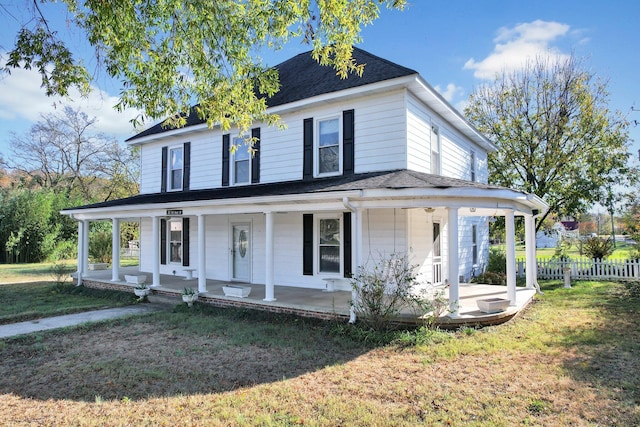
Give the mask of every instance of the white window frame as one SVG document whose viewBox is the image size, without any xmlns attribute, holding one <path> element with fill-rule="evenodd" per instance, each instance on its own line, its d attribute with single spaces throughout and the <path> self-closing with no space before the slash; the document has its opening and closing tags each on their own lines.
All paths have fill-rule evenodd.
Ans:
<svg viewBox="0 0 640 427">
<path fill-rule="evenodd" d="M 441 175 L 442 167 L 442 157 L 440 128 L 436 125 L 432 125 L 431 128 L 431 173 L 437 175 Z M 435 141 L 433 140 L 435 135 Z"/>
<path fill-rule="evenodd" d="M 183 221 L 182 217 L 173 217 L 167 219 L 166 235 L 167 255 L 167 260 L 168 264 L 177 265 L 182 265 L 183 260 L 184 248 L 184 238 Z M 180 226 L 180 261 L 173 261 L 172 252 L 172 242 L 174 242 L 171 238 L 171 227 L 172 223 L 178 223 Z"/>
<path fill-rule="evenodd" d="M 316 118 L 314 125 L 314 176 L 319 177 L 341 175 L 343 168 L 343 127 L 341 115 L 337 114 L 328 116 Z M 338 123 L 338 170 L 329 172 L 320 173 L 320 124 L 327 121 L 331 121 L 336 119 Z"/>
<path fill-rule="evenodd" d="M 314 215 L 314 261 L 316 274 L 323 277 L 343 277 L 344 271 L 344 222 L 342 219 L 342 215 L 338 214 L 321 214 L 319 215 Z M 320 224 L 321 220 L 326 220 L 328 219 L 337 220 L 339 224 L 339 271 L 335 272 L 321 271 L 320 262 L 320 246 L 321 248 L 320 239 Z"/>
<path fill-rule="evenodd" d="M 180 191 L 183 189 L 184 177 L 184 164 L 185 160 L 184 155 L 184 145 L 177 145 L 168 148 L 167 171 L 167 187 L 168 191 Z M 178 170 L 172 167 L 172 153 L 179 150 L 181 152 L 182 164 L 179 182 L 179 187 L 174 188 L 173 183 L 173 174 L 174 170 Z"/>
<path fill-rule="evenodd" d="M 471 230 L 472 234 L 472 262 L 473 266 L 478 264 L 478 241 L 477 224 L 472 224 Z"/>
<path fill-rule="evenodd" d="M 470 179 L 472 182 L 476 182 L 477 178 L 476 163 L 476 153 L 473 149 L 470 152 Z"/>
<path fill-rule="evenodd" d="M 251 184 L 252 175 L 252 161 L 253 155 L 246 149 L 248 148 L 245 142 L 245 137 L 236 137 L 232 139 L 235 149 L 230 156 L 230 165 L 229 169 L 230 177 L 229 181 L 232 185 L 236 186 L 247 185 Z M 240 149 L 249 155 L 248 159 L 244 159 L 239 161 L 248 161 L 248 176 L 247 181 L 240 182 L 236 181 L 236 155 Z"/>
</svg>

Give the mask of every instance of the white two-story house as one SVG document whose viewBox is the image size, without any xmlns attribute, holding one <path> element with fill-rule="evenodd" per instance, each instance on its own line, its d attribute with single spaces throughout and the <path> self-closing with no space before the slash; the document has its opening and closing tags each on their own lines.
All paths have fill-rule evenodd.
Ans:
<svg viewBox="0 0 640 427">
<path fill-rule="evenodd" d="M 140 270 L 151 274 L 153 285 L 161 285 L 161 275 L 182 275 L 185 270 L 192 270 L 201 292 L 207 292 L 206 278 L 265 286 L 265 301 L 277 300 L 274 285 L 306 288 L 350 290 L 347 278 L 358 269 L 392 253 L 407 254 L 412 264 L 418 265 L 421 280 L 434 284 L 449 282 L 452 307 L 457 303 L 459 283 L 487 265 L 489 217 L 505 215 L 508 235 L 508 284 L 515 291 L 514 215 L 525 216 L 528 250 L 535 250 L 534 216 L 548 206 L 536 196 L 487 184 L 487 154 L 497 148 L 436 92 L 417 72 L 355 48 L 355 61 L 366 64 L 363 76 L 340 79 L 331 68 L 320 65 L 306 52 L 277 65 L 282 90 L 268 100 L 268 112 L 277 113 L 286 125 L 285 131 L 254 122 L 250 134 L 257 141 L 253 155 L 248 152 L 241 136 L 216 126 L 210 128 L 193 114 L 182 129 L 167 129 L 159 123 L 126 141 L 141 148 L 140 194 L 133 197 L 64 210 L 79 221 L 79 277 L 86 273 L 89 221 L 109 220 L 114 222 L 114 252 L 113 281 L 120 280 L 116 251 L 119 222 L 133 219 L 140 222 Z M 527 268 L 527 286 L 535 284 L 534 268 Z M 235 152 L 229 148 L 234 144 L 240 144 Z"/>
</svg>

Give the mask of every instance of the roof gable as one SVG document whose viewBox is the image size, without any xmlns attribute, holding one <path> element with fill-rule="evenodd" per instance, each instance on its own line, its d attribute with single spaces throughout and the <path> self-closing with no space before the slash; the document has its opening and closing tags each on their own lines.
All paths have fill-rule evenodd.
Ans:
<svg viewBox="0 0 640 427">
<path fill-rule="evenodd" d="M 311 55 L 311 51 L 300 54 L 275 66 L 278 71 L 281 90 L 267 100 L 267 107 L 274 107 L 317 96 L 411 75 L 417 75 L 417 72 L 384 59 L 358 48 L 354 46 L 353 57 L 358 64 L 365 64 L 363 75 L 360 77 L 353 75 L 345 79 L 340 78 L 332 67 L 320 65 Z M 164 127 L 161 122 L 128 139 L 128 142 L 147 136 L 164 132 L 172 129 Z M 205 122 L 192 109 L 188 115 L 185 127 L 201 124 Z"/>
</svg>

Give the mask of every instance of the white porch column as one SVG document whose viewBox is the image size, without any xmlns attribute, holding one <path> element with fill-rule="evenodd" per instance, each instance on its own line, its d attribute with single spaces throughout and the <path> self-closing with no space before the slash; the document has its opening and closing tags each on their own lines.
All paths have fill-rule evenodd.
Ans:
<svg viewBox="0 0 640 427">
<path fill-rule="evenodd" d="M 153 216 L 152 219 L 153 250 L 152 271 L 152 286 L 160 286 L 160 235 L 159 237 L 160 229 L 160 218 L 157 216 Z"/>
<path fill-rule="evenodd" d="M 448 208 L 448 219 L 447 223 L 448 235 L 448 257 L 447 261 L 448 265 L 449 293 L 449 303 L 450 317 L 459 317 L 459 270 L 458 215 L 458 208 Z"/>
<path fill-rule="evenodd" d="M 120 239 L 120 218 L 113 218 L 112 221 L 112 281 L 119 281 L 120 279 Z"/>
<path fill-rule="evenodd" d="M 205 215 L 201 214 L 197 216 L 198 220 L 198 293 L 207 293 L 206 280 L 206 226 Z"/>
<path fill-rule="evenodd" d="M 82 279 L 85 272 L 83 268 L 84 264 L 82 260 L 84 252 L 84 221 L 78 221 L 78 237 L 77 241 L 78 245 L 77 254 L 77 284 L 78 286 L 82 285 Z"/>
<path fill-rule="evenodd" d="M 89 246 L 89 232 L 90 220 L 83 220 L 82 235 L 83 244 L 82 253 L 82 258 L 81 256 L 82 264 L 82 272 L 86 275 L 88 271 Z"/>
<path fill-rule="evenodd" d="M 354 275 L 358 274 L 359 270 L 362 266 L 363 262 L 362 257 L 362 231 L 363 227 L 362 224 L 363 216 L 362 209 L 357 208 L 352 211 L 352 265 L 352 272 Z M 356 319 L 356 314 L 353 305 L 350 309 L 350 323 L 355 323 Z M 352 289 L 352 301 L 356 301 L 357 297 L 357 293 Z"/>
<path fill-rule="evenodd" d="M 506 251 L 506 264 L 507 286 L 507 297 L 510 301 L 511 306 L 516 306 L 516 272 L 515 249 L 515 231 L 514 214 L 513 210 L 508 210 L 505 214 Z"/>
<path fill-rule="evenodd" d="M 276 299 L 274 295 L 274 273 L 273 269 L 274 263 L 274 219 L 273 212 L 269 211 L 265 213 L 265 228 L 266 236 L 265 259 L 265 296 L 264 301 L 275 301 Z"/>
<path fill-rule="evenodd" d="M 525 237 L 526 259 L 526 288 L 533 289 L 535 285 L 535 278 L 537 269 L 536 252 L 535 220 L 533 215 L 526 214 L 524 218 L 525 220 Z"/>
</svg>

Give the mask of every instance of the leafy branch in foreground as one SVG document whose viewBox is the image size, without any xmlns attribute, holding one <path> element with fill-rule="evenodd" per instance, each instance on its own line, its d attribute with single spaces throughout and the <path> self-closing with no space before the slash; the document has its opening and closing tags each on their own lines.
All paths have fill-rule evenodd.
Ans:
<svg viewBox="0 0 640 427">
<path fill-rule="evenodd" d="M 99 63 L 104 64 L 109 75 L 124 83 L 117 109 L 137 108 L 145 113 L 134 121 L 137 125 L 146 118 L 156 119 L 169 117 L 167 125 L 184 126 L 185 114 L 196 103 L 195 111 L 209 126 L 220 125 L 225 129 L 235 124 L 241 132 L 246 131 L 253 120 L 263 120 L 270 124 L 279 124 L 279 116 L 266 113 L 266 99 L 279 90 L 277 71 L 262 64 L 261 49 L 277 50 L 292 39 L 300 38 L 312 46 L 314 58 L 324 65 L 332 66 L 343 79 L 352 74 L 361 75 L 365 64 L 356 64 L 352 57 L 353 45 L 359 42 L 361 29 L 379 17 L 380 5 L 402 10 L 406 0 L 197 0 L 186 2 L 181 0 L 106 2 L 99 0 L 64 0 L 68 8 L 72 23 L 84 33 L 95 50 Z M 70 87 L 76 87 L 85 93 L 90 84 L 90 76 L 85 67 L 70 51 L 54 30 L 49 30 L 48 21 L 34 1 L 35 29 L 22 29 L 10 54 L 6 69 L 37 67 L 47 93 L 67 95 Z"/>
</svg>

